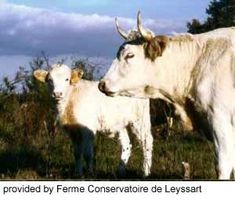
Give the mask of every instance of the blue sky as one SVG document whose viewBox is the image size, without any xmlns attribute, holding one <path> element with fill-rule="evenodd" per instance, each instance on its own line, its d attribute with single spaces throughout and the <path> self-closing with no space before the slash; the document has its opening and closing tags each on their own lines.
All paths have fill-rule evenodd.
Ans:
<svg viewBox="0 0 235 204">
<path fill-rule="evenodd" d="M 194 17 L 201 19 L 205 18 L 205 9 L 210 1 L 211 0 L 196 0 L 192 1 L 188 0 L 128 0 L 83 0 L 39 0 L 8 0 L 8 2 L 18 4 L 22 4 L 33 7 L 52 9 L 57 11 L 82 13 L 85 14 L 90 14 L 97 13 L 101 15 L 118 16 L 135 17 L 137 9 L 145 13 L 146 18 L 158 18 L 171 19 L 173 18 L 190 19 Z"/>
<path fill-rule="evenodd" d="M 111 59 L 115 56 L 116 51 L 122 40 L 116 31 L 114 23 L 114 17 L 118 16 L 121 24 L 127 30 L 135 27 L 136 23 L 136 12 L 141 9 L 144 26 L 149 28 L 157 34 L 170 34 L 174 32 L 186 32 L 186 23 L 193 18 L 204 20 L 206 17 L 205 10 L 208 6 L 210 0 L 196 0 L 192 1 L 188 0 L 128 0 L 59 0 L 0 0 L 0 79 L 5 75 L 13 75 L 19 66 L 27 66 L 29 60 L 38 55 L 41 51 L 45 51 L 51 58 L 58 58 L 61 56 L 68 55 L 98 58 Z"/>
</svg>

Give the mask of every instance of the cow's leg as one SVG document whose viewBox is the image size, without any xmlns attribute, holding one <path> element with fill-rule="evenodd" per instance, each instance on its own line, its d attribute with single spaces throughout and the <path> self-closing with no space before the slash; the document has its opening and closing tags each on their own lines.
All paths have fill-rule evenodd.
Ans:
<svg viewBox="0 0 235 204">
<path fill-rule="evenodd" d="M 143 163 L 144 175 L 147 176 L 151 173 L 152 159 L 152 153 L 153 139 L 151 134 L 147 134 L 146 132 L 146 135 L 145 140 L 141 143 L 143 143 L 143 149 L 144 161 Z"/>
<path fill-rule="evenodd" d="M 83 145 L 81 141 L 82 141 L 79 137 L 79 140 L 77 137 L 73 136 L 72 141 L 73 146 L 74 150 L 75 166 L 75 174 L 79 176 L 82 176 L 83 174 L 82 167 L 82 163 L 83 149 Z"/>
<path fill-rule="evenodd" d="M 94 156 L 93 145 L 94 134 L 93 132 L 89 132 L 84 139 L 85 143 L 84 150 L 84 157 L 87 167 L 89 173 L 92 174 L 93 174 L 93 160 Z"/>
<path fill-rule="evenodd" d="M 231 173 L 233 169 L 234 162 L 234 141 L 233 128 L 231 122 L 231 116 L 220 110 L 214 109 L 214 113 L 211 117 L 212 121 L 213 132 L 215 147 L 217 159 L 217 170 L 218 178 L 221 179 L 230 179 Z"/>
<path fill-rule="evenodd" d="M 119 139 L 121 146 L 122 150 L 121 151 L 121 158 L 122 162 L 126 165 L 129 159 L 131 152 L 132 144 L 131 146 L 129 136 L 126 129 L 122 129 L 124 130 L 119 131 L 118 136 L 119 134 Z"/>
<path fill-rule="evenodd" d="M 233 146 L 233 151 L 232 156 L 233 154 L 233 179 L 235 179 L 235 115 L 232 116 L 232 122 L 231 120 L 233 131 L 233 135 L 232 133 L 233 137 L 233 144 L 232 142 Z"/>
<path fill-rule="evenodd" d="M 69 133 L 72 140 L 73 148 L 74 148 L 75 166 L 75 174 L 78 176 L 82 176 L 83 174 L 83 169 L 82 160 L 84 156 L 89 172 L 92 172 L 93 170 L 93 144 L 94 132 L 89 129 L 85 127 L 78 127 L 76 128 L 74 127 L 69 129 Z"/>
<path fill-rule="evenodd" d="M 147 176 L 151 173 L 152 159 L 153 140 L 153 138 L 151 132 L 150 127 L 141 128 L 141 124 L 137 123 L 136 123 L 131 126 L 132 133 L 133 132 L 141 143 L 143 150 L 143 154 L 144 158 L 143 165 L 144 175 Z"/>
<path fill-rule="evenodd" d="M 86 127 L 79 127 L 78 132 L 76 132 L 78 140 L 77 141 L 77 147 L 78 151 L 76 156 L 75 154 L 76 162 L 76 167 L 80 172 L 82 167 L 81 162 L 82 156 L 83 156 L 86 163 L 86 170 L 90 173 L 92 174 L 93 172 L 93 146 L 94 132 Z"/>
</svg>

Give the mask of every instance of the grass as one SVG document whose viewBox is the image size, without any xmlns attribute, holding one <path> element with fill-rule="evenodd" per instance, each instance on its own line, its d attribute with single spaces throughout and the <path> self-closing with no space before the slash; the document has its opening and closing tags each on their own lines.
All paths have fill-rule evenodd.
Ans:
<svg viewBox="0 0 235 204">
<path fill-rule="evenodd" d="M 10 94 L 0 94 L 0 179 L 25 180 L 35 180 L 78 179 L 74 174 L 74 161 L 73 150 L 70 139 L 60 127 L 55 128 L 53 124 L 55 119 L 55 114 L 50 102 L 43 91 L 40 96 L 35 93 L 29 92 L 24 95 Z M 94 140 L 94 149 L 95 153 L 94 164 L 94 175 L 90 175 L 85 172 L 83 179 L 88 180 L 92 179 L 105 180 L 124 180 L 128 179 L 135 180 L 143 180 L 147 179 L 160 180 L 183 180 L 182 161 L 188 162 L 191 167 L 191 179 L 202 180 L 207 180 L 216 179 L 216 175 L 214 165 L 214 151 L 213 144 L 195 132 L 185 133 L 182 129 L 179 123 L 175 120 L 173 127 L 169 128 L 166 124 L 153 124 L 152 131 L 154 138 L 153 163 L 150 176 L 146 178 L 143 177 L 142 165 L 143 157 L 141 145 L 134 136 L 131 137 L 132 147 L 132 153 L 126 168 L 126 174 L 122 175 L 118 170 L 120 162 L 120 151 L 121 147 L 117 138 L 108 138 L 103 134 L 99 133 Z M 159 114 L 154 110 L 151 114 L 154 121 Z"/>
<path fill-rule="evenodd" d="M 182 162 L 189 162 L 191 169 L 191 179 L 195 179 L 199 180 L 204 179 L 208 180 L 212 179 L 216 179 L 216 175 L 214 165 L 214 160 L 213 143 L 206 141 L 199 136 L 195 134 L 185 135 L 179 136 L 173 135 L 167 140 L 159 139 L 155 141 L 154 148 L 154 154 L 152 175 L 153 179 L 155 177 L 159 179 L 183 179 L 182 166 Z"/>
<path fill-rule="evenodd" d="M 195 179 L 199 180 L 204 179 L 208 180 L 216 178 L 214 167 L 214 159 L 213 144 L 205 139 L 200 137 L 197 133 L 191 133 L 187 134 L 179 129 L 173 127 L 169 132 L 167 136 L 159 135 L 155 136 L 154 141 L 152 173 L 148 178 L 143 178 L 142 165 L 143 158 L 141 146 L 134 136 L 131 139 L 133 145 L 131 157 L 126 168 L 126 175 L 124 176 L 119 174 L 118 169 L 120 161 L 120 145 L 117 138 L 111 139 L 102 134 L 98 134 L 94 141 L 95 159 L 94 157 L 95 168 L 94 175 L 85 174 L 82 179 L 115 180 L 131 179 L 138 180 L 148 179 L 159 180 L 183 180 L 182 163 L 180 162 L 185 161 L 191 165 L 191 179 Z M 2 179 L 27 179 L 34 180 L 41 179 L 45 180 L 52 179 L 77 179 L 74 174 L 74 162 L 73 151 L 70 139 L 60 128 L 55 133 L 49 132 L 43 125 L 35 124 L 39 128 L 29 135 L 31 128 L 27 128 L 25 133 L 24 121 L 19 127 L 13 119 L 1 124 L 0 151 L 0 172 Z"/>
</svg>

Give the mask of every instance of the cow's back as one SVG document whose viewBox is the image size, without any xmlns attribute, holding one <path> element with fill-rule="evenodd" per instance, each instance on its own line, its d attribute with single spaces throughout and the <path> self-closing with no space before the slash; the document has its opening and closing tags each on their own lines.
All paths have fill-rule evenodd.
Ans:
<svg viewBox="0 0 235 204">
<path fill-rule="evenodd" d="M 194 35 L 197 39 L 201 40 L 216 39 L 214 40 L 219 39 L 226 39 L 230 41 L 231 41 L 233 51 L 235 52 L 235 27 L 230 27 L 226 28 L 220 28 L 207 32 L 200 34 Z"/>
<path fill-rule="evenodd" d="M 94 130 L 102 130 L 106 129 L 112 131 L 117 131 L 121 128 L 127 125 L 130 121 L 134 122 L 141 119 L 143 117 L 148 118 L 150 123 L 149 110 L 149 99 L 138 99 L 127 97 L 118 96 L 116 97 L 109 97 L 105 95 L 98 90 L 98 82 L 82 80 L 77 84 L 76 90 L 77 88 L 75 99 L 75 116 L 80 124 L 84 125 Z"/>
</svg>

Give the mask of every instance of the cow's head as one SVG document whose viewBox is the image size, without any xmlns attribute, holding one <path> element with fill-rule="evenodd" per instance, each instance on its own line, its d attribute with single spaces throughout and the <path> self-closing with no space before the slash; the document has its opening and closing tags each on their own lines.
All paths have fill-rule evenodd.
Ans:
<svg viewBox="0 0 235 204">
<path fill-rule="evenodd" d="M 77 69 L 71 70 L 68 66 L 59 64 L 54 64 L 53 66 L 52 64 L 50 71 L 43 70 L 41 69 L 35 70 L 33 74 L 36 79 L 42 82 L 47 83 L 49 90 L 52 96 L 57 102 L 65 98 L 67 95 L 71 86 L 75 85 L 81 78 L 83 74 L 83 72 L 81 69 Z"/>
<path fill-rule="evenodd" d="M 113 62 L 109 70 L 100 82 L 99 85 L 99 89 L 104 93 L 109 96 L 122 95 L 128 96 L 132 96 L 145 97 L 146 90 L 149 86 L 147 77 L 151 77 L 149 72 L 150 68 L 156 60 L 161 57 L 166 46 L 168 39 L 166 36 L 155 36 L 153 32 L 149 30 L 142 27 L 141 22 L 140 12 L 138 12 L 137 21 L 137 26 L 138 30 L 129 32 L 127 35 L 124 30 L 120 28 L 120 27 L 116 18 L 116 26 L 118 31 L 125 41 L 120 47 L 117 53 L 116 59 Z"/>
</svg>

